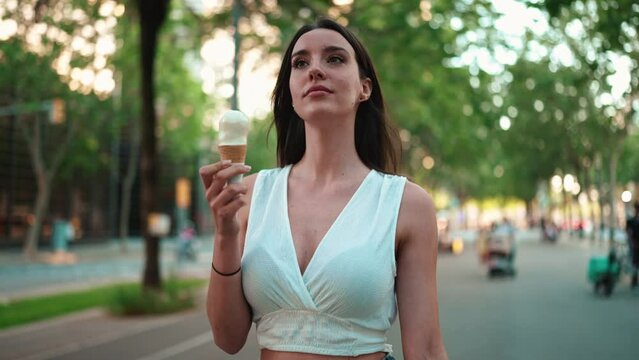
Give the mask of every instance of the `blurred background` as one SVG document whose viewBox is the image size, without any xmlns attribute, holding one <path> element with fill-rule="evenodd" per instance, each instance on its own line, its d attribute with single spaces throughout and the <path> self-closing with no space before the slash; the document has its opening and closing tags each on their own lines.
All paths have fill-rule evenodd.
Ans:
<svg viewBox="0 0 639 360">
<path fill-rule="evenodd" d="M 272 118 L 270 99 L 283 49 L 299 26 L 326 15 L 351 28 L 367 46 L 376 66 L 390 115 L 398 129 L 403 148 L 401 173 L 428 190 L 436 202 L 442 250 L 464 255 L 440 259 L 446 277 L 465 267 L 450 262 L 463 260 L 471 274 L 487 261 L 485 250 L 497 223 L 507 223 L 520 244 L 528 243 L 531 269 L 543 267 L 539 259 L 552 251 L 558 262 L 577 256 L 568 266 L 576 272 L 577 280 L 566 280 L 584 287 L 589 258 L 626 244 L 625 226 L 637 198 L 639 171 L 639 35 L 639 3 L 632 0 L 235 0 L 26 0 L 0 0 L 0 251 L 5 262 L 4 277 L 18 277 L 20 266 L 82 263 L 82 249 L 100 245 L 112 250 L 113 257 L 133 254 L 141 261 L 142 285 L 146 288 L 162 288 L 162 248 L 169 238 L 177 249 L 186 229 L 197 235 L 205 249 L 214 231 L 196 169 L 219 159 L 216 148 L 218 119 L 225 110 L 238 107 L 252 119 L 247 163 L 255 170 L 276 166 L 274 132 L 268 132 Z M 616 358 L 631 358 L 639 352 L 623 339 Z M 542 245 L 550 242 L 572 244 L 570 255 Z M 639 297 L 635 292 L 624 297 L 636 314 Z M 625 324 L 627 333 L 639 334 L 639 321 Z M 521 245 L 521 266 L 525 266 L 526 245 Z M 446 327 L 448 338 L 457 338 L 456 330 Z M 504 355 L 492 358 L 536 358 Z M 75 251 L 79 257 L 58 255 Z M 7 285 L 5 298 L 12 298 Z"/>
<path fill-rule="evenodd" d="M 607 236 L 601 229 L 621 226 L 635 196 L 639 144 L 636 129 L 638 103 L 637 38 L 638 4 L 631 1 L 359 1 L 250 1 L 194 0 L 170 2 L 158 28 L 149 21 L 149 31 L 158 31 L 153 57 L 154 84 L 143 84 L 141 28 L 146 24 L 135 2 L 97 1 L 1 1 L 0 6 L 0 115 L 0 243 L 4 246 L 23 246 L 27 250 L 48 244 L 56 216 L 72 222 L 78 242 L 142 235 L 140 162 L 149 155 L 142 138 L 150 133 L 155 139 L 150 147 L 156 158 L 155 210 L 171 215 L 174 225 L 181 204 L 202 233 L 213 230 L 197 184 L 197 167 L 216 160 L 215 144 L 218 115 L 233 106 L 245 111 L 253 121 L 248 163 L 256 170 L 274 165 L 274 141 L 266 142 L 270 116 L 270 98 L 282 48 L 300 25 L 326 14 L 351 27 L 366 43 L 375 61 L 391 115 L 399 130 L 403 144 L 402 172 L 430 191 L 438 206 L 455 225 L 466 228 L 486 225 L 506 213 L 521 226 L 535 225 L 544 216 L 567 228 L 584 227 L 590 237 Z M 144 114 L 142 88 L 153 85 L 153 129 Z M 155 4 L 147 12 L 161 12 Z"/>
</svg>

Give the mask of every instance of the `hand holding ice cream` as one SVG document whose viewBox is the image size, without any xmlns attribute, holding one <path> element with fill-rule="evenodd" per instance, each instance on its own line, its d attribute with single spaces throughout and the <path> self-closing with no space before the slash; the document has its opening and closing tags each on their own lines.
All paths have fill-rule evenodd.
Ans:
<svg viewBox="0 0 639 360">
<path fill-rule="evenodd" d="M 231 160 L 232 163 L 245 163 L 246 151 L 247 137 L 249 129 L 249 119 L 241 111 L 235 110 L 230 110 L 225 112 L 220 121 L 219 130 L 218 150 L 222 160 Z M 230 179 L 228 183 L 236 183 L 241 181 L 243 175 L 238 175 Z"/>
</svg>

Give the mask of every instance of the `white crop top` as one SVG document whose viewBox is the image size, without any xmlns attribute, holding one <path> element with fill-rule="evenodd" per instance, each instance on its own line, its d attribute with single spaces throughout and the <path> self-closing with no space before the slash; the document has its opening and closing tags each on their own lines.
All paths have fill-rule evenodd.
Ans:
<svg viewBox="0 0 639 360">
<path fill-rule="evenodd" d="M 299 269 L 289 223 L 287 201 L 287 187 L 290 166 L 260 171 L 254 185 L 242 264 L 242 283 L 245 296 L 252 309 L 259 347 L 274 350 L 340 356 L 354 356 L 381 351 L 392 352 L 392 347 L 386 343 L 386 333 L 396 317 L 395 281 L 396 269 L 394 249 L 397 219 L 405 182 L 405 177 L 384 174 L 373 170 L 368 174 L 321 241 L 303 275 Z"/>
</svg>

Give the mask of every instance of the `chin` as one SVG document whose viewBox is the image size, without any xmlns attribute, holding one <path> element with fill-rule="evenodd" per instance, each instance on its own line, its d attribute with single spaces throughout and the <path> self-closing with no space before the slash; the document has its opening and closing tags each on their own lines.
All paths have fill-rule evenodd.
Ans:
<svg viewBox="0 0 639 360">
<path fill-rule="evenodd" d="M 306 123 L 313 123 L 317 121 L 325 123 L 329 120 L 348 118 L 350 117 L 355 118 L 355 113 L 351 110 L 352 111 L 347 111 L 336 109 L 335 106 L 329 106 L 317 106 L 307 107 L 302 111 L 296 111 L 299 117 L 303 119 Z"/>
</svg>

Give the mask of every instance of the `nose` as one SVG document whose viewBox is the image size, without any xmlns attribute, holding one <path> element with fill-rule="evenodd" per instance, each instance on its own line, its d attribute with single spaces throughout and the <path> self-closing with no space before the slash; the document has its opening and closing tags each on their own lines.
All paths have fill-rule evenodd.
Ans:
<svg viewBox="0 0 639 360">
<path fill-rule="evenodd" d="M 309 70 L 309 76 L 310 80 L 321 80 L 325 79 L 325 74 L 321 67 L 316 64 L 317 65 L 312 65 L 310 69 Z"/>
</svg>

